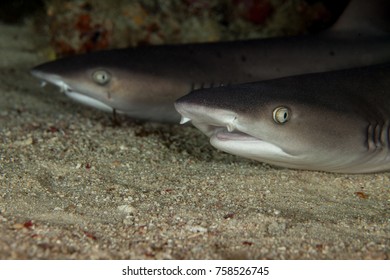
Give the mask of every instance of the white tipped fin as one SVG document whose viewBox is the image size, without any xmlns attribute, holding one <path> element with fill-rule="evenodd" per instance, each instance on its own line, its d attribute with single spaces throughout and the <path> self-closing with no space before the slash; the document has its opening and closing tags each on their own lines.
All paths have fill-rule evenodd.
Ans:
<svg viewBox="0 0 390 280">
<path fill-rule="evenodd" d="M 40 85 L 42 88 L 46 86 L 47 84 L 47 82 L 45 81 L 41 81 L 41 84 Z"/>
<path fill-rule="evenodd" d="M 180 122 L 180 124 L 184 124 L 192 120 L 186 117 L 182 116 Z"/>
</svg>

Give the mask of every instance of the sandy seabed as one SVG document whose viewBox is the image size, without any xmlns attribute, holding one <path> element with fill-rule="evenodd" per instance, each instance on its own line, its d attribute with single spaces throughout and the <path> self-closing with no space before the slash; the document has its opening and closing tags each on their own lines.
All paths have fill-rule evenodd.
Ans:
<svg viewBox="0 0 390 280">
<path fill-rule="evenodd" d="M 46 60 L 32 41 L 35 35 L 28 27 L 1 26 L 0 31 L 0 259 L 390 259 L 390 186 L 389 173 L 365 175 L 350 175 L 280 169 L 219 152 L 209 145 L 207 138 L 191 126 L 168 125 L 136 122 L 122 119 L 119 126 L 113 123 L 110 115 L 74 103 L 53 87 L 40 88 L 38 81 L 29 75 L 28 69 Z"/>
</svg>

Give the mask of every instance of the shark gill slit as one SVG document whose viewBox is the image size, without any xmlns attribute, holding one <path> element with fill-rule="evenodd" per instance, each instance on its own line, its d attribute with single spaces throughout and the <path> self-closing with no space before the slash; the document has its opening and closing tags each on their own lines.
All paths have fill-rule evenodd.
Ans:
<svg viewBox="0 0 390 280">
<path fill-rule="evenodd" d="M 213 81 L 209 82 L 211 83 L 205 82 L 201 82 L 198 84 L 194 82 L 193 81 L 190 85 L 190 90 L 192 91 L 200 89 L 211 88 L 224 86 L 225 85 L 224 82 L 217 83 Z"/>
<path fill-rule="evenodd" d="M 366 144 L 368 152 L 369 151 L 373 151 L 384 148 L 389 148 L 390 146 L 390 122 L 388 121 L 387 121 L 383 123 L 374 123 L 376 124 L 370 123 L 367 127 Z"/>
</svg>

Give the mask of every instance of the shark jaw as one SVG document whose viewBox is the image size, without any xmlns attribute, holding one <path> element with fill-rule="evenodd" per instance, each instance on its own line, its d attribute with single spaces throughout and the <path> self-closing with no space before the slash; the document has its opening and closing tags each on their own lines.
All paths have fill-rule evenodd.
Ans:
<svg viewBox="0 0 390 280">
<path fill-rule="evenodd" d="M 202 123 L 197 123 L 193 121 L 192 124 L 210 137 L 210 144 L 216 148 L 225 152 L 251 159 L 258 160 L 270 163 L 280 163 L 293 158 L 293 156 L 285 152 L 278 146 L 272 143 L 266 141 L 256 136 L 256 137 L 241 131 L 237 127 L 233 130 L 229 129 L 229 124 L 221 123 L 220 126 L 213 124 L 214 125 L 209 125 Z"/>
<path fill-rule="evenodd" d="M 106 104 L 98 100 L 85 95 L 80 93 L 69 90 L 68 90 L 64 92 L 66 93 L 65 94 L 72 99 L 80 103 L 97 109 L 108 112 L 113 112 L 114 108 L 109 106 Z"/>
</svg>

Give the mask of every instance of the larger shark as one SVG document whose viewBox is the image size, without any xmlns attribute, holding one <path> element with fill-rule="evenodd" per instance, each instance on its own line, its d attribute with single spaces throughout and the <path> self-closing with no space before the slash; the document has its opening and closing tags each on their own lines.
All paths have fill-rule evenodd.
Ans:
<svg viewBox="0 0 390 280">
<path fill-rule="evenodd" d="M 32 75 L 42 80 L 58 86 L 71 98 L 77 101 L 99 109 L 125 114 L 134 118 L 162 122 L 178 122 L 180 118 L 173 105 L 175 100 L 195 89 L 264 80 L 297 74 L 319 72 L 380 63 L 390 59 L 390 43 L 388 19 L 390 1 L 384 0 L 369 1 L 365 0 L 352 0 L 343 15 L 332 29 L 319 35 L 242 41 L 198 44 L 154 46 L 104 51 L 65 58 L 39 65 L 31 70 Z"/>
<path fill-rule="evenodd" d="M 222 151 L 283 167 L 346 173 L 364 173 L 390 170 L 390 63 L 381 65 L 322 73 L 309 74 L 220 88 L 197 90 L 179 99 L 175 104 L 177 110 L 182 116 L 182 123 L 190 121 L 210 138 L 211 144 Z"/>
</svg>

